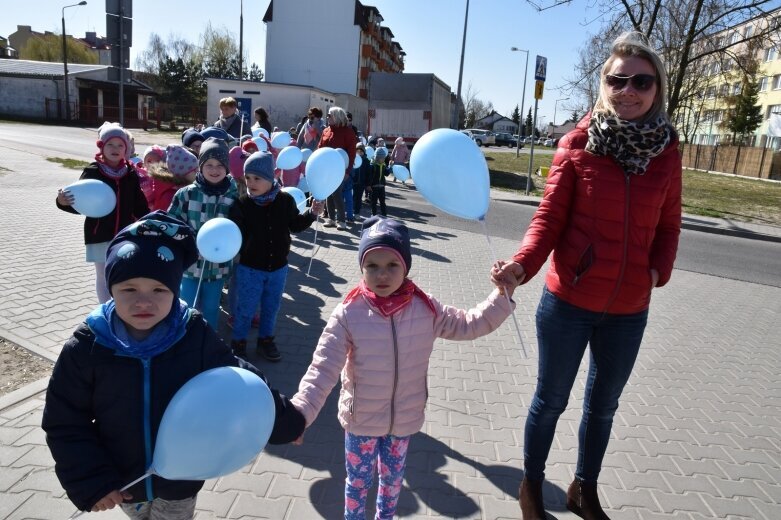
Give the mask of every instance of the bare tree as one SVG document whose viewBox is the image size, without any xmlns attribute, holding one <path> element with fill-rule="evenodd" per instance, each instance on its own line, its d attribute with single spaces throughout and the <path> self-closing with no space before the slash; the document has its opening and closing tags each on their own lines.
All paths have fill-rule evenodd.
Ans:
<svg viewBox="0 0 781 520">
<path fill-rule="evenodd" d="M 590 39 L 583 48 L 588 54 L 582 57 L 575 76 L 569 80 L 568 87 L 586 103 L 590 103 L 593 91 L 586 78 L 597 71 L 596 61 L 603 61 L 609 51 L 611 36 L 625 30 L 636 30 L 647 36 L 663 57 L 668 75 L 668 111 L 675 121 L 681 119 L 678 111 L 696 112 L 703 96 L 703 89 L 707 79 L 703 73 L 708 70 L 720 72 L 736 65 L 737 58 L 748 41 L 761 41 L 760 48 L 778 43 L 778 23 L 756 23 L 751 33 L 731 33 L 727 30 L 756 17 L 764 17 L 775 4 L 767 0 L 623 0 L 617 1 L 599 0 L 602 24 L 598 39 Z"/>
<path fill-rule="evenodd" d="M 474 89 L 474 88 L 470 81 L 463 98 L 465 109 L 465 127 L 469 128 L 473 127 L 475 122 L 491 113 L 494 110 L 492 102 L 486 102 L 478 98 L 479 91 Z"/>
</svg>

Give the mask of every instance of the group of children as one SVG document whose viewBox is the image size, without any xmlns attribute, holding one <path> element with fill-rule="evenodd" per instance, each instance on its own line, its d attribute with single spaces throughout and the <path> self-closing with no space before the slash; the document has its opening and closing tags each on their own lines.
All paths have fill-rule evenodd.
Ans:
<svg viewBox="0 0 781 520">
<path fill-rule="evenodd" d="M 185 132 L 183 146 L 153 147 L 144 156 L 146 170 L 152 181 L 151 200 L 142 193 L 138 172 L 129 161 L 127 133 L 115 123 L 100 127 L 96 160 L 85 169 L 82 178 L 101 179 L 117 193 L 116 209 L 104 218 L 85 218 L 87 260 L 95 263 L 100 304 L 84 321 L 65 345 L 56 363 L 48 388 L 42 425 L 55 462 L 56 474 L 72 502 L 82 511 L 103 511 L 119 505 L 130 518 L 192 518 L 202 481 L 171 481 L 154 475 L 121 492 L 122 486 L 147 471 L 163 412 L 178 389 L 198 373 L 219 366 L 238 366 L 264 376 L 246 360 L 246 337 L 259 301 L 261 309 L 258 338 L 258 352 L 268 360 L 280 360 L 272 331 L 287 276 L 290 233 L 308 228 L 323 208 L 318 202 L 300 214 L 292 197 L 280 189 L 271 152 L 254 152 L 243 161 L 243 186 L 241 193 L 232 172 L 227 144 L 218 138 L 203 139 L 196 159 L 192 146 L 200 135 Z M 275 421 L 270 443 L 302 443 L 304 430 L 313 424 L 333 387 L 341 379 L 338 419 L 345 431 L 345 519 L 364 518 L 366 500 L 379 464 L 378 518 L 392 518 L 396 510 L 410 437 L 423 426 L 428 365 L 436 338 L 470 340 L 495 331 L 513 310 L 512 287 L 498 287 L 478 306 L 467 311 L 444 305 L 416 285 L 409 276 L 412 260 L 409 231 L 403 223 L 377 215 L 364 220 L 358 251 L 360 280 L 332 312 L 296 394 L 290 399 L 274 391 Z M 213 217 L 228 217 L 240 227 L 243 241 L 234 274 L 233 337 L 230 348 L 216 335 L 216 314 L 224 282 L 231 273 L 231 262 L 213 265 L 198 255 L 194 237 L 202 225 Z M 382 200 L 384 157 L 376 157 L 369 172 L 379 171 L 381 179 L 369 179 L 373 204 Z M 72 195 L 61 189 L 56 200 L 61 209 L 75 213 Z M 166 211 L 149 212 L 149 206 L 164 206 L 169 193 L 171 202 Z M 194 293 L 202 276 L 198 309 L 194 311 Z M 177 190 L 178 183 L 168 175 L 191 181 Z M 360 189 L 352 198 L 360 208 Z"/>
</svg>

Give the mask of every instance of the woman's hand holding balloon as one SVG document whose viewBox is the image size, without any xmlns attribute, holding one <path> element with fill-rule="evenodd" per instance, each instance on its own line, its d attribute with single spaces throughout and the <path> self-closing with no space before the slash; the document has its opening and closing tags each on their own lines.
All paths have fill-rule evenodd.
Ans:
<svg viewBox="0 0 781 520">
<path fill-rule="evenodd" d="M 57 202 L 62 206 L 72 206 L 74 201 L 73 195 L 67 190 L 59 189 L 57 197 Z"/>
<path fill-rule="evenodd" d="M 508 296 L 512 296 L 514 289 L 524 281 L 525 277 L 525 272 L 522 266 L 516 262 L 507 262 L 500 260 L 494 264 L 491 270 L 491 277 L 492 281 L 503 293 L 506 292 Z"/>
</svg>

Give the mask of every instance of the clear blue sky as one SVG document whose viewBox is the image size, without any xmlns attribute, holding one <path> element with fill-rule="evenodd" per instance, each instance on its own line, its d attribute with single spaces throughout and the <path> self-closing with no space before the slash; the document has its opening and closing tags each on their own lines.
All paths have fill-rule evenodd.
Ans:
<svg viewBox="0 0 781 520">
<path fill-rule="evenodd" d="M 544 98 L 540 102 L 539 115 L 544 117 L 544 124 L 553 120 L 555 99 L 568 97 L 568 93 L 557 90 L 573 69 L 579 47 L 588 34 L 597 30 L 597 22 L 587 23 L 597 17 L 593 9 L 587 12 L 588 0 L 575 0 L 570 4 L 538 12 L 524 0 L 471 0 L 463 75 L 462 96 L 471 84 L 479 99 L 492 102 L 497 111 L 509 117 L 516 104 L 520 105 L 526 53 L 509 51 L 512 46 L 530 50 L 525 112 L 533 104 L 535 55 L 540 54 L 548 58 Z M 456 92 L 466 0 L 365 0 L 363 4 L 376 6 L 406 53 L 406 72 L 434 73 Z M 165 40 L 172 33 L 195 43 L 209 19 L 215 27 L 226 27 L 238 40 L 240 0 L 133 0 L 133 46 L 131 50 L 131 67 L 135 62 L 135 56 L 147 46 L 151 32 L 159 33 Z M 20 25 L 31 25 L 33 30 L 61 32 L 61 7 L 79 0 L 40 0 L 12 1 L 3 1 L 3 15 L 0 19 L 0 35 L 7 37 Z M 250 61 L 264 69 L 265 45 L 265 24 L 261 21 L 270 0 L 244 0 L 244 45 Z M 83 37 L 86 30 L 105 35 L 105 0 L 88 0 L 88 5 L 65 9 L 65 21 L 68 34 Z M 556 119 L 560 124 L 570 113 L 568 107 L 572 101 L 559 101 Z M 307 26 L 307 17 L 302 12 L 302 28 Z M 550 6 L 551 0 L 538 3 Z M 321 31 L 327 38 L 327 27 Z"/>
</svg>

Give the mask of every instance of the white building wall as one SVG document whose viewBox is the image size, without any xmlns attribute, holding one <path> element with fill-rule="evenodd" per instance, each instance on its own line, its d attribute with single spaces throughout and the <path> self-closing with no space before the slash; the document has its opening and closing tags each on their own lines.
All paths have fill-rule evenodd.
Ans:
<svg viewBox="0 0 781 520">
<path fill-rule="evenodd" d="M 254 110 L 259 106 L 263 107 L 268 113 L 271 124 L 285 130 L 295 126 L 307 112 L 310 107 L 319 107 L 325 114 L 330 107 L 336 104 L 336 97 L 331 93 L 324 90 L 302 85 L 286 85 L 273 83 L 209 78 L 207 82 L 207 121 L 211 124 L 219 118 L 219 99 L 226 97 L 233 97 L 238 100 L 250 99 L 249 108 L 240 107 L 249 114 L 249 125 L 254 124 Z"/>
<path fill-rule="evenodd" d="M 357 95 L 360 42 L 360 26 L 355 25 L 355 0 L 273 0 L 272 21 L 266 24 L 266 50 L 265 79 L 270 82 L 289 83 L 314 86 L 330 92 Z"/>
<path fill-rule="evenodd" d="M 0 77 L 0 92 L 13 95 L 0 95 L 0 114 L 21 116 L 35 118 L 46 118 L 45 98 L 53 100 L 50 106 L 53 117 L 57 116 L 57 109 L 56 100 L 64 97 L 63 83 L 61 79 L 56 81 L 50 78 L 26 78 Z"/>
</svg>

